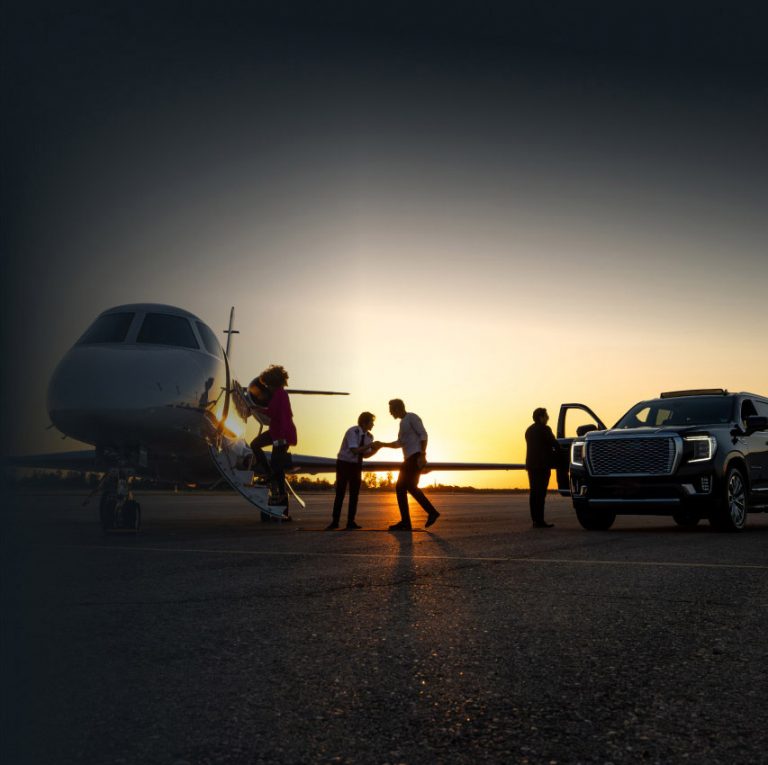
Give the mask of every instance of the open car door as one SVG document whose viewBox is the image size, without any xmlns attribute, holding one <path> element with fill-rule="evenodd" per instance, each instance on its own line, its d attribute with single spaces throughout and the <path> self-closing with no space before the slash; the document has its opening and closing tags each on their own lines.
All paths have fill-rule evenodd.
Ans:
<svg viewBox="0 0 768 765">
<path fill-rule="evenodd" d="M 579 403 L 567 403 L 560 406 L 556 434 L 560 450 L 557 472 L 558 490 L 562 496 L 571 496 L 569 474 L 571 444 L 575 438 L 580 437 L 593 430 L 605 430 L 606 426 L 590 407 Z"/>
</svg>

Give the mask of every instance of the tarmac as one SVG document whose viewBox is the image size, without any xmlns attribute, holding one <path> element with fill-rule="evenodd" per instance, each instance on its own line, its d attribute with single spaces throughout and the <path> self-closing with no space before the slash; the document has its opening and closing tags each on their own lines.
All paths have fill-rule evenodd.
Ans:
<svg viewBox="0 0 768 765">
<path fill-rule="evenodd" d="M 715 534 L 706 523 L 686 531 L 667 518 L 624 517 L 608 532 L 582 531 L 566 498 L 549 497 L 546 512 L 555 529 L 531 530 L 526 495 L 432 494 L 442 516 L 431 529 L 391 534 L 385 527 L 398 519 L 394 494 L 363 494 L 357 517 L 364 530 L 325 532 L 333 495 L 313 494 L 291 524 L 264 523 L 238 496 L 202 493 L 142 495 L 144 527 L 138 535 L 103 536 L 97 523 L 98 502 L 84 508 L 80 494 L 24 494 L 5 502 L 3 544 L 3 673 L 2 762 L 10 765 L 87 763 L 197 765 L 244 763 L 546 763 L 768 763 L 768 515 L 752 515 L 743 534 Z M 423 527 L 424 513 L 413 508 L 414 525 Z"/>
</svg>

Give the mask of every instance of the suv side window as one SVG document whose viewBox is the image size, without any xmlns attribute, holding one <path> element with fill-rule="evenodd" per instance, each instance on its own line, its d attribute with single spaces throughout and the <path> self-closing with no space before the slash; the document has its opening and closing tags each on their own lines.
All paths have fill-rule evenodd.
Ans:
<svg viewBox="0 0 768 765">
<path fill-rule="evenodd" d="M 758 415 L 768 417 L 768 402 L 758 400 L 755 403 L 757 410 Z"/>
</svg>

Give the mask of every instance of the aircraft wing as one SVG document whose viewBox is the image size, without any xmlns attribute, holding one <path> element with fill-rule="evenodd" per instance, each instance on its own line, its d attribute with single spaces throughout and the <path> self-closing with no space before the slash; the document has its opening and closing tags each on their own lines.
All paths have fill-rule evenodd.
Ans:
<svg viewBox="0 0 768 765">
<path fill-rule="evenodd" d="M 428 462 L 424 472 L 445 471 L 481 471 L 504 470 L 524 470 L 526 465 L 514 463 Z M 293 472 L 314 474 L 321 473 L 336 472 L 336 459 L 303 455 L 293 455 Z M 370 460 L 363 460 L 363 472 L 391 472 L 398 471 L 402 465 L 402 460 L 392 461 Z"/>
<path fill-rule="evenodd" d="M 97 455 L 95 450 L 74 451 L 4 457 L 2 461 L 3 466 L 49 470 L 69 470 L 83 472 L 95 471 L 100 472 L 104 468 L 97 465 Z M 423 473 L 441 471 L 483 471 L 506 470 L 524 470 L 526 465 L 513 463 L 429 462 Z M 294 454 L 293 459 L 293 473 L 317 474 L 322 473 L 335 473 L 337 460 L 333 458 Z M 397 472 L 401 467 L 402 461 L 363 460 L 363 472 Z"/>
<path fill-rule="evenodd" d="M 96 450 L 80 450 L 78 451 L 59 452 L 53 453 L 3 457 L 2 464 L 7 467 L 14 467 L 56 470 L 70 470 L 83 472 L 90 471 L 98 471 Z"/>
</svg>

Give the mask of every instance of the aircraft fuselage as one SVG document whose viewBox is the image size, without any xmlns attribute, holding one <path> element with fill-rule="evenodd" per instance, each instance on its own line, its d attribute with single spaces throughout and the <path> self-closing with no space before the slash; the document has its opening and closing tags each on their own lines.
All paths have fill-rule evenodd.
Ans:
<svg viewBox="0 0 768 765">
<path fill-rule="evenodd" d="M 159 478 L 177 481 L 215 480 L 216 470 L 211 461 L 207 445 L 225 428 L 224 421 L 228 414 L 228 394 L 229 380 L 226 360 L 219 346 L 208 351 L 211 340 L 199 327 L 206 327 L 193 315 L 171 306 L 141 305 L 116 307 L 102 314 L 80 340 L 65 355 L 54 372 L 48 389 L 48 410 L 52 423 L 65 435 L 95 446 L 102 460 L 119 459 Z M 170 343 L 174 338 L 144 331 L 149 316 L 155 322 L 170 321 L 183 330 L 181 341 L 199 347 L 179 347 Z M 100 320 L 115 322 L 114 315 L 123 316 L 128 327 L 121 341 L 122 327 L 116 332 L 93 332 Z"/>
</svg>

